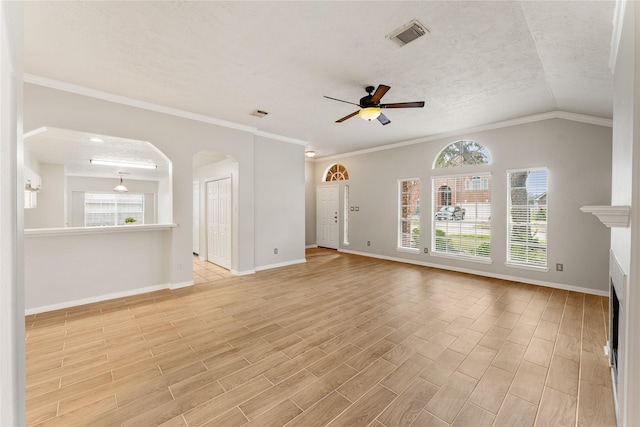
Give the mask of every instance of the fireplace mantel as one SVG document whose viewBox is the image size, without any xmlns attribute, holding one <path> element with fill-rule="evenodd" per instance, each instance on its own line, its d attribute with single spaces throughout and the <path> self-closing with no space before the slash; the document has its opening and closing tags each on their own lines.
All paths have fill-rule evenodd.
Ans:
<svg viewBox="0 0 640 427">
<path fill-rule="evenodd" d="M 629 227 L 630 211 L 630 206 L 619 206 L 597 205 L 593 205 L 591 206 L 581 206 L 580 211 L 587 213 L 591 213 L 597 217 L 606 227 L 620 227 L 625 228 Z"/>
</svg>

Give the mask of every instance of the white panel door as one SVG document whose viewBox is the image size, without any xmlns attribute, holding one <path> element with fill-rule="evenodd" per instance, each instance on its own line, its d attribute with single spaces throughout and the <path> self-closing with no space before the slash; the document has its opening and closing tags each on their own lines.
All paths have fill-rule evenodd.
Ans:
<svg viewBox="0 0 640 427">
<path fill-rule="evenodd" d="M 317 223 L 317 245 L 323 247 L 334 249 L 338 249 L 339 220 L 338 216 L 339 204 L 339 186 L 323 186 L 317 188 L 317 215 L 316 219 Z"/>
<path fill-rule="evenodd" d="M 206 182 L 207 206 L 206 213 L 207 219 L 207 260 L 228 269 L 231 267 L 231 179 L 227 178 L 221 180 Z"/>
<path fill-rule="evenodd" d="M 193 181 L 193 202 L 192 222 L 193 233 L 192 238 L 193 254 L 200 254 L 200 242 L 199 235 L 200 229 L 199 225 L 200 215 L 200 190 L 199 181 Z"/>
</svg>

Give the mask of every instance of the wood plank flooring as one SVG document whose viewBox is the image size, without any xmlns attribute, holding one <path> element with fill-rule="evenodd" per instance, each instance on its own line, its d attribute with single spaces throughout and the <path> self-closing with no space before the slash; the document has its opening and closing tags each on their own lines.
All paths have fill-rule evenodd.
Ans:
<svg viewBox="0 0 640 427">
<path fill-rule="evenodd" d="M 607 298 L 367 258 L 321 249 L 307 250 L 307 263 L 236 277 L 213 265 L 194 260 L 195 286 L 174 291 L 167 290 L 26 317 L 27 373 L 27 418 L 29 426 L 228 426 L 347 427 L 492 426 L 550 426 L 603 427 L 615 425 L 610 372 L 602 347 L 606 340 Z"/>
</svg>

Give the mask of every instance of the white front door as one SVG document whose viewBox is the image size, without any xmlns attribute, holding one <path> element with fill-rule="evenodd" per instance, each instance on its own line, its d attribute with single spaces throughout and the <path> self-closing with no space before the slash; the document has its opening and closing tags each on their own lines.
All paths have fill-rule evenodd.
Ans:
<svg viewBox="0 0 640 427">
<path fill-rule="evenodd" d="M 317 188 L 317 246 L 334 249 L 338 249 L 339 229 L 339 220 L 338 216 L 339 204 L 339 186 L 323 186 Z"/>
<path fill-rule="evenodd" d="M 207 207 L 206 211 L 207 221 L 207 260 L 228 269 L 231 267 L 231 178 L 226 178 L 221 180 L 207 182 L 206 186 L 207 194 Z"/>
</svg>

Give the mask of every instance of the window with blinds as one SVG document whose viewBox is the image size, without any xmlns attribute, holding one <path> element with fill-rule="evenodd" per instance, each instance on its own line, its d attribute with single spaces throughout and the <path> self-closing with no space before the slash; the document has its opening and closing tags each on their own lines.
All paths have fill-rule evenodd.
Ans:
<svg viewBox="0 0 640 427">
<path fill-rule="evenodd" d="M 507 240 L 507 264 L 534 267 L 547 267 L 547 251 L 548 207 L 547 203 L 548 191 L 547 179 L 549 174 L 546 168 L 513 170 L 507 172 L 508 185 Z"/>
<path fill-rule="evenodd" d="M 481 175 L 437 177 L 432 180 L 433 197 L 433 253 L 470 258 L 483 261 L 490 261 L 491 251 L 491 174 L 481 174 Z"/>
<path fill-rule="evenodd" d="M 144 194 L 137 194 L 85 193 L 84 197 L 85 227 L 109 226 L 124 225 L 126 218 L 135 218 L 135 224 L 144 224 Z"/>
<path fill-rule="evenodd" d="M 399 191 L 399 217 L 398 240 L 398 248 L 418 251 L 420 246 L 420 179 L 412 179 L 410 180 L 402 180 L 398 181 Z"/>
</svg>

